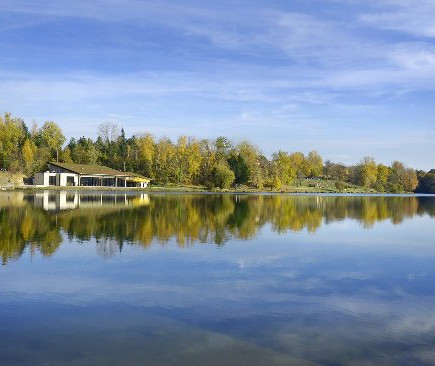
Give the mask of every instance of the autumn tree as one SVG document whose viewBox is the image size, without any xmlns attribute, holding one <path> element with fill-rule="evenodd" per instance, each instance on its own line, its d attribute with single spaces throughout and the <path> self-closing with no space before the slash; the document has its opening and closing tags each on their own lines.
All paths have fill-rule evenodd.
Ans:
<svg viewBox="0 0 435 366">
<path fill-rule="evenodd" d="M 385 186 L 385 185 L 388 181 L 389 176 L 391 172 L 389 168 L 386 165 L 382 164 L 378 164 L 377 169 L 377 182 L 382 185 Z"/>
<path fill-rule="evenodd" d="M 260 150 L 253 144 L 248 141 L 243 141 L 236 145 L 236 150 L 239 155 L 243 158 L 246 163 L 248 167 L 249 175 L 249 180 L 255 187 L 260 188 L 263 186 L 265 173 L 261 168 L 259 159 L 261 155 Z"/>
<path fill-rule="evenodd" d="M 289 155 L 289 160 L 290 158 L 291 165 L 296 174 L 296 177 L 299 179 L 305 178 L 309 173 L 308 163 L 307 160 L 302 152 L 294 152 Z"/>
<path fill-rule="evenodd" d="M 360 176 L 360 184 L 365 187 L 372 187 L 376 183 L 378 171 L 377 166 L 374 159 L 371 157 L 365 157 L 361 162 L 359 166 L 360 172 L 359 170 Z"/>
<path fill-rule="evenodd" d="M 271 175 L 274 186 L 285 184 L 291 184 L 295 178 L 296 178 L 297 174 L 296 170 L 288 153 L 280 150 L 278 153 L 274 153 L 272 157 L 272 166 L 271 171 L 272 169 Z"/>
<path fill-rule="evenodd" d="M 156 143 L 155 150 L 154 164 L 153 169 L 156 175 L 156 179 L 160 182 L 164 184 L 175 181 L 176 173 L 176 149 L 170 139 L 166 138 L 162 138 Z"/>
<path fill-rule="evenodd" d="M 77 142 L 71 140 L 68 146 L 71 150 L 71 155 L 72 159 L 75 163 L 84 164 L 97 164 L 99 156 L 99 152 L 97 148 L 93 142 L 90 138 L 81 137 Z"/>
<path fill-rule="evenodd" d="M 51 121 L 46 121 L 43 126 L 39 129 L 37 138 L 41 146 L 46 146 L 50 151 L 54 152 L 55 157 L 57 162 L 59 160 L 59 151 L 61 150 L 62 146 L 66 140 L 65 136 L 63 134 L 61 129 L 55 122 Z"/>
<path fill-rule="evenodd" d="M 214 171 L 214 182 L 213 182 L 216 187 L 223 188 L 228 188 L 231 186 L 235 179 L 235 175 L 233 171 L 229 168 L 227 164 L 223 162 L 220 162 L 216 167 Z"/>
<path fill-rule="evenodd" d="M 147 177 L 154 178 L 155 176 L 154 172 L 153 165 L 155 154 L 156 147 L 155 146 L 155 138 L 149 133 L 145 133 L 147 134 L 141 135 L 136 137 L 135 141 L 136 147 L 138 153 L 138 157 L 137 168 L 140 173 Z"/>
<path fill-rule="evenodd" d="M 314 150 L 309 152 L 307 159 L 307 170 L 308 176 L 312 177 L 321 177 L 323 173 L 323 162 L 322 158 L 318 153 L 318 152 Z"/>
<path fill-rule="evenodd" d="M 23 147 L 22 148 L 22 154 L 24 170 L 24 173 L 28 175 L 32 174 L 33 172 L 34 165 L 36 152 L 37 152 L 37 148 L 35 144 L 31 139 L 27 138 L 24 143 Z"/>
<path fill-rule="evenodd" d="M 414 192 L 416 189 L 419 183 L 417 178 L 417 174 L 415 170 L 411 168 L 406 168 L 403 174 L 403 179 L 402 183 L 403 185 L 403 189 L 407 192 Z"/>
<path fill-rule="evenodd" d="M 5 169 L 9 169 L 14 162 L 17 163 L 17 157 L 19 157 L 21 152 L 20 149 L 23 145 L 26 138 L 26 131 L 24 128 L 25 124 L 21 119 L 14 117 L 9 113 L 5 113 L 4 118 L 0 117 L 0 168 Z"/>
</svg>

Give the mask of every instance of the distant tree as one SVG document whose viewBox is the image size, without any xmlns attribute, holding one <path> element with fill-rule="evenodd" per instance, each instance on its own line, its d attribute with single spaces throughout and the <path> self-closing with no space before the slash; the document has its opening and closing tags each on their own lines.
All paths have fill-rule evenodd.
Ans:
<svg viewBox="0 0 435 366">
<path fill-rule="evenodd" d="M 194 138 L 189 138 L 186 151 L 186 175 L 189 183 L 194 183 L 199 181 L 200 170 L 202 162 L 201 147 L 199 141 Z"/>
<path fill-rule="evenodd" d="M 156 144 L 155 149 L 155 153 L 154 164 L 153 169 L 155 173 L 156 179 L 160 182 L 164 184 L 175 181 L 176 173 L 176 161 L 175 157 L 176 153 L 176 149 L 172 142 L 168 138 L 164 138 L 159 140 Z"/>
<path fill-rule="evenodd" d="M 74 161 L 73 162 L 71 151 L 69 147 L 67 146 L 60 152 L 59 159 L 60 161 L 64 163 L 73 163 Z"/>
<path fill-rule="evenodd" d="M 117 141 L 120 135 L 120 131 L 118 126 L 114 123 L 110 122 L 106 122 L 101 124 L 98 126 L 98 134 L 99 136 L 106 145 L 109 145 L 109 143 Z"/>
<path fill-rule="evenodd" d="M 360 172 L 360 184 L 365 187 L 373 187 L 377 180 L 378 171 L 377 166 L 373 158 L 369 157 L 365 157 L 362 161 L 359 166 Z"/>
<path fill-rule="evenodd" d="M 71 150 L 71 155 L 72 159 L 75 163 L 84 164 L 97 164 L 99 157 L 99 152 L 97 148 L 93 142 L 90 138 L 81 137 L 73 147 Z"/>
<path fill-rule="evenodd" d="M 120 160 L 118 164 L 118 169 L 124 171 L 125 171 L 126 163 L 128 152 L 128 145 L 126 136 L 124 128 L 121 128 L 121 132 L 119 138 L 118 136 L 117 142 Z"/>
<path fill-rule="evenodd" d="M 0 168 L 5 169 L 9 169 L 14 161 L 16 166 L 17 159 L 20 155 L 22 147 L 26 138 L 26 133 L 23 128 L 24 124 L 22 120 L 18 118 L 14 117 L 9 113 L 5 113 L 4 118 L 0 117 Z"/>
<path fill-rule="evenodd" d="M 277 176 L 276 174 L 271 177 L 270 184 L 271 188 L 278 190 L 279 189 L 282 187 L 282 182 L 278 175 Z"/>
<path fill-rule="evenodd" d="M 288 153 L 283 151 L 279 151 L 278 153 L 274 153 L 272 157 L 272 175 L 276 182 L 278 178 L 281 184 L 291 184 L 296 177 L 296 170 L 294 166 Z"/>
<path fill-rule="evenodd" d="M 224 163 L 222 162 L 217 165 L 214 172 L 214 184 L 216 187 L 223 188 L 228 188 L 231 186 L 235 179 L 235 175 L 233 171 Z"/>
<path fill-rule="evenodd" d="M 403 182 L 402 182 L 404 190 L 407 192 L 414 192 L 417 187 L 419 183 L 417 176 L 417 174 L 415 170 L 411 168 L 407 168 L 404 172 L 403 177 Z"/>
<path fill-rule="evenodd" d="M 238 184 L 246 184 L 249 180 L 249 168 L 246 162 L 242 156 L 240 155 L 232 154 L 228 159 L 228 163 L 232 171 L 234 172 L 235 176 L 235 183 Z"/>
<path fill-rule="evenodd" d="M 335 184 L 336 189 L 340 192 L 341 192 L 346 188 L 346 184 L 344 182 L 340 181 L 336 181 Z"/>
<path fill-rule="evenodd" d="M 349 179 L 349 170 L 344 164 L 338 163 L 334 163 L 329 160 L 325 162 L 324 171 L 325 178 L 336 180 L 344 181 L 348 181 Z"/>
<path fill-rule="evenodd" d="M 51 121 L 47 121 L 43 125 L 38 132 L 38 138 L 42 146 L 45 146 L 55 153 L 55 157 L 56 161 L 59 161 L 59 151 L 61 150 L 62 146 L 66 140 L 65 136 L 63 134 L 61 129 L 55 122 Z"/>
<path fill-rule="evenodd" d="M 434 194 L 435 192 L 435 170 L 431 170 L 426 174 L 420 176 L 418 186 L 416 190 L 417 193 L 425 193 Z"/>
<path fill-rule="evenodd" d="M 307 159 L 307 163 L 308 167 L 307 169 L 308 173 L 308 176 L 313 177 L 321 177 L 323 173 L 323 162 L 322 158 L 318 153 L 318 152 L 314 150 L 309 152 Z"/>
<path fill-rule="evenodd" d="M 155 138 L 149 133 L 145 133 L 147 134 L 141 135 L 136 137 L 135 141 L 138 153 L 138 161 L 137 166 L 139 171 L 144 175 L 153 179 L 155 176 L 153 168 L 153 163 L 155 155 Z"/>
<path fill-rule="evenodd" d="M 33 173 L 34 163 L 35 157 L 37 150 L 37 148 L 35 144 L 31 139 L 27 138 L 24 143 L 23 147 L 22 148 L 22 153 L 24 170 L 25 174 L 29 175 Z"/>
<path fill-rule="evenodd" d="M 391 172 L 389 168 L 386 166 L 382 164 L 378 164 L 377 169 L 377 183 L 378 183 L 383 186 L 388 182 L 388 179 Z"/>
<path fill-rule="evenodd" d="M 303 153 L 299 152 L 296 152 L 289 155 L 290 162 L 294 171 L 296 172 L 296 178 L 301 179 L 309 175 L 309 169 L 308 162 Z"/>
<path fill-rule="evenodd" d="M 197 182 L 205 185 L 209 187 L 213 187 L 213 178 L 214 170 L 217 164 L 216 151 L 214 144 L 210 140 L 206 139 L 203 139 L 199 142 L 199 146 L 201 158 L 200 171 L 197 178 Z"/>
<path fill-rule="evenodd" d="M 257 146 L 246 140 L 237 144 L 236 149 L 237 153 L 242 157 L 248 167 L 249 175 L 249 180 L 255 187 L 260 188 L 263 186 L 265 173 L 262 169 L 260 162 L 261 153 Z"/>
<path fill-rule="evenodd" d="M 402 187 L 403 189 L 403 184 L 405 172 L 406 168 L 405 168 L 404 164 L 398 161 L 394 161 L 391 166 L 391 174 L 389 175 L 388 182 L 394 185 L 397 185 Z"/>
<path fill-rule="evenodd" d="M 216 154 L 216 159 L 220 162 L 227 159 L 229 155 L 232 148 L 232 144 L 226 137 L 222 136 L 220 136 L 214 142 Z"/>
</svg>

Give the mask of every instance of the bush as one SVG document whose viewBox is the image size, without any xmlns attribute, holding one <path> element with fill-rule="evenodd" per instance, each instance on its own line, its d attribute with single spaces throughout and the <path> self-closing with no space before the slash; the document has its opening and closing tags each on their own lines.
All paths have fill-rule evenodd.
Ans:
<svg viewBox="0 0 435 366">
<path fill-rule="evenodd" d="M 221 163 L 215 168 L 214 173 L 214 177 L 213 181 L 215 187 L 225 188 L 229 188 L 231 186 L 235 179 L 235 175 L 233 171 L 226 165 Z"/>
<path fill-rule="evenodd" d="M 336 181 L 335 184 L 336 189 L 341 192 L 342 191 L 348 186 L 343 182 L 341 181 Z"/>
<path fill-rule="evenodd" d="M 403 188 L 399 184 L 387 183 L 386 187 L 385 188 L 388 193 L 399 193 L 403 192 Z"/>
<path fill-rule="evenodd" d="M 381 193 L 385 192 L 385 188 L 384 185 L 380 182 L 376 182 L 373 187 L 377 192 L 381 192 Z"/>
<path fill-rule="evenodd" d="M 282 187 L 282 183 L 281 179 L 277 176 L 276 175 L 272 177 L 270 184 L 271 187 L 277 190 L 278 190 Z"/>
</svg>

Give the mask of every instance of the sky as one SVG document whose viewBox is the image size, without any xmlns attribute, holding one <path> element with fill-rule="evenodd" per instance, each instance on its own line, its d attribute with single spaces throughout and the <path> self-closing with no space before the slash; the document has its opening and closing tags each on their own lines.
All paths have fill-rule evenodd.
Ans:
<svg viewBox="0 0 435 366">
<path fill-rule="evenodd" d="M 435 167 L 435 0 L 429 0 L 207 0 L 91 0 L 0 0 L 0 114 L 7 112 L 24 119 L 30 125 L 35 121 L 40 125 L 47 120 L 54 120 L 61 126 L 67 138 L 85 136 L 96 137 L 98 124 L 112 122 L 124 127 L 127 135 L 150 132 L 157 137 L 166 136 L 175 139 L 181 135 L 212 139 L 222 135 L 237 141 L 247 139 L 255 143 L 267 157 L 279 150 L 307 152 L 315 149 L 326 159 L 349 164 L 357 163 L 366 155 L 384 163 L 399 160 L 412 167 L 427 170 Z"/>
</svg>

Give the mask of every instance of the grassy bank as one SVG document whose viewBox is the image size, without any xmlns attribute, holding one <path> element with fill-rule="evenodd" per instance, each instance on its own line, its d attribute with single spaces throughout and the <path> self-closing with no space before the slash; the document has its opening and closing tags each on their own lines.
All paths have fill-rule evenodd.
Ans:
<svg viewBox="0 0 435 366">
<path fill-rule="evenodd" d="M 284 186 L 278 189 L 272 189 L 269 187 L 259 189 L 247 186 L 239 186 L 235 188 L 225 189 L 208 189 L 204 186 L 192 185 L 178 185 L 174 184 L 160 185 L 154 185 L 147 188 L 101 187 L 59 187 L 55 186 L 45 187 L 37 187 L 29 185 L 17 184 L 17 178 L 8 177 L 1 182 L 0 186 L 2 190 L 27 190 L 32 191 L 49 190 L 58 191 L 62 190 L 83 191 L 96 191 L 119 192 L 194 192 L 202 193 L 208 192 L 237 193 L 327 193 L 379 193 L 374 190 L 358 186 L 346 185 L 346 189 L 338 190 L 335 185 L 335 181 L 318 181 L 314 183 L 308 180 L 297 181 L 296 185 Z"/>
<path fill-rule="evenodd" d="M 0 171 L 0 187 L 3 188 L 18 188 L 22 186 L 23 186 L 23 178 L 26 177 L 22 174 Z"/>
</svg>

